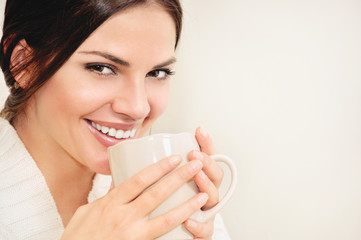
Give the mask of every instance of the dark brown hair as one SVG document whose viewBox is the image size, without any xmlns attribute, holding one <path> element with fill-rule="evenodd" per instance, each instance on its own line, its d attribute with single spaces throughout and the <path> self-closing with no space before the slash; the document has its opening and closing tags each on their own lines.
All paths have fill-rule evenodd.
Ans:
<svg viewBox="0 0 361 240">
<path fill-rule="evenodd" d="M 24 0 L 7 0 L 5 11 L 3 34 L 0 45 L 0 64 L 5 77 L 6 84 L 10 89 L 10 94 L 0 115 L 8 120 L 12 124 L 18 115 L 24 110 L 29 99 L 67 60 L 90 34 L 106 20 L 117 12 L 133 7 L 139 4 L 158 4 L 164 8 L 172 17 L 175 23 L 176 29 L 176 47 L 179 41 L 182 25 L 182 9 L 179 0 Z M 16 66 L 11 66 L 11 56 L 15 47 L 23 38 L 31 50 L 30 57 Z M 14 77 L 29 66 L 31 66 L 31 82 L 24 88 L 18 87 Z"/>
</svg>

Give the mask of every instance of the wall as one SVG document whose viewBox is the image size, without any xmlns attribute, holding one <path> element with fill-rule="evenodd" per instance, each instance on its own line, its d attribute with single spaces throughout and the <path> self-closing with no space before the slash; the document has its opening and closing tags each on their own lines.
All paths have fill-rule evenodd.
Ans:
<svg viewBox="0 0 361 240">
<path fill-rule="evenodd" d="M 286 0 L 229 0 L 225 1 L 207 0 L 183 0 L 185 11 L 185 23 L 181 46 L 178 50 L 177 74 L 172 80 L 172 95 L 169 109 L 153 128 L 153 132 L 169 132 L 192 131 L 200 124 L 213 136 L 219 152 L 228 154 L 237 162 L 239 182 L 235 195 L 222 212 L 223 216 L 233 240 L 334 240 L 343 239 L 352 240 L 361 239 L 361 173 L 361 126 L 361 44 L 361 2 L 354 0 L 306 0 L 302 1 Z M 0 97 L 4 96 L 4 88 L 0 86 Z"/>
<path fill-rule="evenodd" d="M 185 28 L 181 47 L 178 52 L 177 76 L 173 81 L 171 103 L 167 112 L 153 131 L 192 131 L 198 125 L 204 126 L 213 136 L 220 153 L 226 153 L 236 161 L 239 172 L 239 184 L 235 196 L 222 213 L 234 240 L 330 240 L 343 239 L 352 240 L 361 239 L 361 153 L 360 149 L 361 139 L 361 14 L 361 2 L 349 0 L 307 0 L 303 1 L 285 0 L 229 0 L 225 1 L 207 0 L 184 0 L 185 14 Z"/>
</svg>

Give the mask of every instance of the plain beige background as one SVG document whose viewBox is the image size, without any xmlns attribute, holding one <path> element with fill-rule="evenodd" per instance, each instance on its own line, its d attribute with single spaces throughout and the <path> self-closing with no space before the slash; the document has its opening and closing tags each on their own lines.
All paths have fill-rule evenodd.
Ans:
<svg viewBox="0 0 361 240">
<path fill-rule="evenodd" d="M 228 0 L 224 1 L 210 0 L 183 0 L 185 15 L 184 32 L 178 54 L 177 74 L 172 80 L 172 95 L 169 109 L 153 128 L 153 132 L 169 132 L 192 131 L 201 124 L 213 136 L 219 152 L 227 154 L 235 160 L 239 174 L 239 183 L 234 197 L 222 213 L 233 240 L 361 240 L 361 43 L 361 2 L 356 0 Z M 1 101 L 5 98 L 6 89 L 1 85 L 0 90 Z"/>
</svg>

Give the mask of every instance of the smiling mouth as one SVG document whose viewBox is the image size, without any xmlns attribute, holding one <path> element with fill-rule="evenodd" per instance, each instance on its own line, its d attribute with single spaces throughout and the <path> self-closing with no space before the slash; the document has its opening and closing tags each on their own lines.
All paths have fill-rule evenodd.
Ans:
<svg viewBox="0 0 361 240">
<path fill-rule="evenodd" d="M 126 130 L 120 129 L 116 129 L 111 127 L 103 126 L 98 123 L 95 123 L 89 120 L 87 121 L 99 132 L 110 137 L 117 139 L 125 139 L 132 138 L 134 137 L 137 130 L 136 128 Z"/>
</svg>

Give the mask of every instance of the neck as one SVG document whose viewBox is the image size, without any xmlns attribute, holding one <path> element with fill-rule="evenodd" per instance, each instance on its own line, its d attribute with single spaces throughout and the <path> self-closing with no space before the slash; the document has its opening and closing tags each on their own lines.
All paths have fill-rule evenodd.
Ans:
<svg viewBox="0 0 361 240">
<path fill-rule="evenodd" d="M 32 119 L 25 118 L 15 122 L 14 126 L 19 136 L 40 170 L 44 176 L 50 191 L 53 197 L 63 221 L 65 227 L 79 206 L 87 203 L 87 197 L 92 187 L 92 183 L 95 173 L 88 168 L 81 164 L 73 158 L 58 145 L 55 144 L 41 134 L 41 127 L 34 129 L 34 124 L 27 123 Z"/>
</svg>

